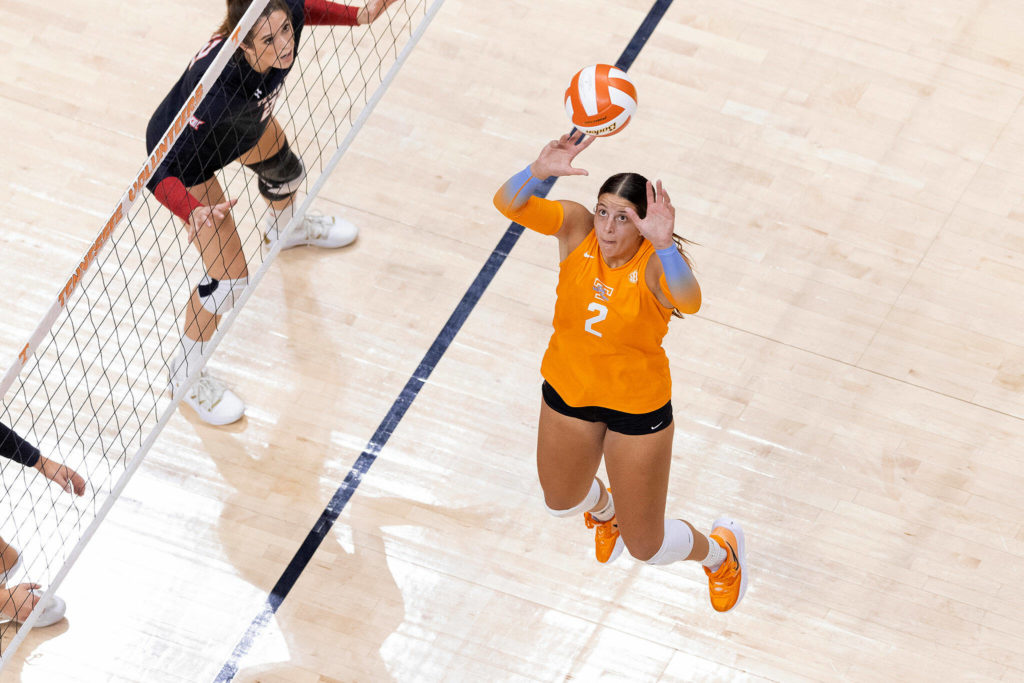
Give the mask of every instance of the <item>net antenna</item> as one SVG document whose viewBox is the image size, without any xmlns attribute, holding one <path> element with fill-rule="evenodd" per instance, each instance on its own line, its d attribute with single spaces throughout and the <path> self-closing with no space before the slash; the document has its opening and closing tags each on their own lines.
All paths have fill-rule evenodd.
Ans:
<svg viewBox="0 0 1024 683">
<path fill-rule="evenodd" d="M 40 448 L 43 454 L 76 470 L 89 482 L 86 496 L 78 500 L 45 481 L 39 472 L 0 457 L 0 537 L 21 551 L 22 569 L 7 582 L 8 588 L 29 580 L 47 587 L 40 606 L 54 593 L 149 451 L 186 391 L 170 396 L 167 370 L 183 333 L 186 306 L 191 292 L 205 271 L 197 250 L 188 243 L 180 220 L 159 204 L 145 186 L 205 97 L 219 86 L 218 78 L 270 0 L 254 0 L 125 192 L 22 350 L 0 380 L 0 421 Z M 305 192 L 285 233 L 301 222 L 308 209 L 442 5 L 444 0 L 405 0 L 392 5 L 378 21 L 359 27 L 305 27 L 293 67 L 273 112 L 289 142 L 306 164 Z M 282 239 L 264 251 L 261 225 L 269 209 L 256 190 L 256 178 L 239 164 L 230 164 L 217 173 L 227 195 L 240 199 L 233 212 L 250 272 L 249 283 L 206 346 L 200 366 L 190 368 L 185 388 L 194 381 L 279 253 Z M 14 622 L 0 623 L 0 671 L 8 663 L 42 611 L 37 608 L 19 628 Z"/>
</svg>

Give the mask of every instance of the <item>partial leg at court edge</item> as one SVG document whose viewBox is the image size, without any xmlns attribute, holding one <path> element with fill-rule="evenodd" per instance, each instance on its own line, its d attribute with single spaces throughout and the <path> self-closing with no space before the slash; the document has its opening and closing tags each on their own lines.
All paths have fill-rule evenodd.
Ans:
<svg viewBox="0 0 1024 683">
<path fill-rule="evenodd" d="M 171 387 L 172 395 L 176 396 L 182 391 L 187 379 L 196 368 L 200 368 L 209 342 L 216 330 L 221 316 L 233 308 L 237 299 L 248 284 L 248 277 L 218 280 L 206 276 L 194 290 L 190 302 L 185 334 L 180 338 L 178 350 L 170 365 Z M 241 419 L 245 411 L 245 404 L 222 380 L 202 369 L 197 378 L 185 391 L 181 401 L 192 408 L 203 422 L 215 426 L 221 426 L 233 423 Z"/>
</svg>

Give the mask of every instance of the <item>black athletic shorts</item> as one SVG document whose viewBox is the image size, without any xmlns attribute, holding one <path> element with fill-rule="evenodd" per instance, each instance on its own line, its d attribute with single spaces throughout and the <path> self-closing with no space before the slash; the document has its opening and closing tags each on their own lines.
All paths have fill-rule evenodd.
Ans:
<svg viewBox="0 0 1024 683">
<path fill-rule="evenodd" d="M 671 401 L 655 411 L 642 414 L 633 414 L 596 406 L 580 407 L 569 406 L 548 382 L 544 381 L 542 388 L 542 395 L 545 402 L 551 409 L 563 415 L 591 422 L 604 423 L 610 431 L 628 435 L 653 434 L 666 428 L 672 423 L 673 415 Z"/>
<path fill-rule="evenodd" d="M 226 122 L 202 132 L 188 131 L 173 149 L 171 156 L 164 161 L 161 170 L 150 184 L 152 191 L 160 178 L 170 176 L 179 178 L 187 188 L 202 184 L 214 177 L 215 173 L 257 145 L 266 127 L 266 123 L 240 119 Z M 147 128 L 147 149 L 150 154 L 165 132 L 166 126 L 154 116 Z"/>
</svg>

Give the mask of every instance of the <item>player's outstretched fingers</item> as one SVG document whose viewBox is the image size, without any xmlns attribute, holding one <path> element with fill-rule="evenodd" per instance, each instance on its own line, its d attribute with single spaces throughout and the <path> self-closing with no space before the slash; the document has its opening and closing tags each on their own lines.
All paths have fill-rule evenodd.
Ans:
<svg viewBox="0 0 1024 683">
<path fill-rule="evenodd" d="M 666 192 L 663 187 L 662 181 L 659 178 L 657 181 L 657 195 L 659 199 L 663 201 L 667 204 L 671 202 L 670 198 Z"/>
</svg>

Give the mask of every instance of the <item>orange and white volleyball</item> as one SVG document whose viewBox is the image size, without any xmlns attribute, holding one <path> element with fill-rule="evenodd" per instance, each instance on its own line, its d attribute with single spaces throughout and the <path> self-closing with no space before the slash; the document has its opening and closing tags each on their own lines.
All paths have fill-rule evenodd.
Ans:
<svg viewBox="0 0 1024 683">
<path fill-rule="evenodd" d="M 589 135 L 606 136 L 618 133 L 628 124 L 637 107 L 637 96 L 635 86 L 623 70 L 604 64 L 596 64 L 584 68 L 574 75 L 565 93 L 565 106 L 567 114 L 575 127 Z"/>
</svg>

